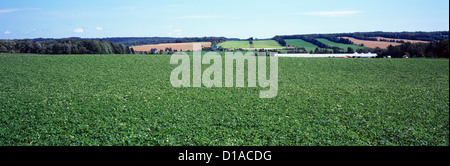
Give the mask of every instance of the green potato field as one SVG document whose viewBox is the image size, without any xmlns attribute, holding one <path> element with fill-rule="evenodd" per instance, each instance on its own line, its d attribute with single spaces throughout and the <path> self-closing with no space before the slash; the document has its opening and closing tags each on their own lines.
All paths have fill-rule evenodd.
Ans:
<svg viewBox="0 0 450 166">
<path fill-rule="evenodd" d="M 156 55 L 43 55 L 21 54 L 0 54 L 0 146 L 22 146 L 53 145 L 57 146 L 80 145 L 169 146 L 185 145 L 190 146 L 229 146 L 233 145 L 264 146 L 340 146 L 344 145 L 359 146 L 449 146 L 449 59 L 359 59 L 307 58 L 279 58 L 279 80 L 277 97 L 270 99 L 259 99 L 259 91 L 263 88 L 174 88 L 170 82 L 170 74 L 177 65 L 170 65 L 170 56 Z"/>
</svg>

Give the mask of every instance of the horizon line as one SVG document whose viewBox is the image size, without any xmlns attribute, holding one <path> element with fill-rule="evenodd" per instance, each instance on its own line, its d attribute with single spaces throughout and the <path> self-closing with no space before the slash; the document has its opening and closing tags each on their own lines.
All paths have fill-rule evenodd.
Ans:
<svg viewBox="0 0 450 166">
<path fill-rule="evenodd" d="M 4 39 L 0 39 L 1 40 L 23 40 L 44 39 L 70 39 L 74 38 L 85 39 L 98 39 L 119 38 L 171 38 L 175 39 L 184 38 L 193 38 L 214 37 L 223 37 L 229 39 L 235 39 L 244 40 L 249 38 L 264 39 L 271 39 L 277 36 L 283 36 L 304 35 L 317 35 L 325 34 L 327 35 L 332 34 L 336 34 L 357 33 L 367 33 L 378 32 L 397 33 L 401 33 L 406 32 L 410 33 L 415 32 L 422 32 L 426 33 L 435 32 L 450 32 L 450 30 L 438 30 L 436 31 L 364 31 L 352 32 L 326 33 L 308 33 L 288 34 L 276 35 L 272 37 L 268 38 L 249 37 L 245 38 L 234 37 L 216 36 L 192 36 L 176 37 L 156 36 L 126 36 L 118 37 L 120 36 L 110 37 L 79 37 L 75 36 L 69 37 L 55 37 L 57 38 L 50 37 L 46 37 L 26 38 Z"/>
</svg>

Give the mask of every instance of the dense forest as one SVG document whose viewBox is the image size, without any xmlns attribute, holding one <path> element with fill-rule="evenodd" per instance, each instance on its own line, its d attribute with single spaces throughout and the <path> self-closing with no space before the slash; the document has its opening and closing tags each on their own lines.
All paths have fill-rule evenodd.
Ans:
<svg viewBox="0 0 450 166">
<path fill-rule="evenodd" d="M 339 37 L 347 36 L 345 37 L 351 37 L 362 40 L 377 40 L 372 37 L 379 37 L 392 38 L 401 39 L 414 40 L 431 41 L 435 41 L 447 39 L 449 38 L 449 31 L 440 31 L 438 32 L 365 32 L 347 33 L 337 34 L 338 38 Z"/>
<path fill-rule="evenodd" d="M 227 38 L 223 37 L 196 37 L 182 38 L 160 37 L 114 37 L 110 38 L 83 38 L 86 40 L 99 40 L 104 41 L 104 40 L 112 42 L 118 44 L 122 44 L 128 46 L 146 45 L 151 44 L 175 43 L 197 42 L 210 42 L 214 45 L 215 45 L 219 43 L 227 41 Z M 30 39 L 30 40 L 37 41 L 39 41 L 59 40 L 60 39 L 47 38 L 38 38 L 34 39 Z M 73 37 L 71 38 L 66 38 L 69 39 L 80 39 L 82 38 Z"/>
<path fill-rule="evenodd" d="M 44 41 L 36 40 L 0 40 L 0 53 L 24 53 L 47 54 L 134 54 L 134 50 L 128 46 L 120 44 L 116 44 L 112 42 L 104 40 L 96 40 L 74 39 L 62 39 L 60 40 L 42 40 Z"/>
<path fill-rule="evenodd" d="M 200 37 L 180 38 L 160 37 L 117 37 L 115 38 L 93 38 L 89 40 L 105 40 L 119 44 L 122 44 L 128 46 L 146 45 L 151 44 L 176 43 L 199 42 L 211 42 L 213 46 L 219 43 L 227 41 L 227 38 L 223 37 Z"/>
</svg>

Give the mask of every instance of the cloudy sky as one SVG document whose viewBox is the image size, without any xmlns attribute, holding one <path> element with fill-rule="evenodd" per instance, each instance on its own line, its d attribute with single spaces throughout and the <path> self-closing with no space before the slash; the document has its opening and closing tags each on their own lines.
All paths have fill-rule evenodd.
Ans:
<svg viewBox="0 0 450 166">
<path fill-rule="evenodd" d="M 0 0 L 0 39 L 49 38 L 80 37 L 86 38 L 107 37 L 152 37 L 156 36 L 171 37 L 191 37 L 218 36 L 244 38 L 252 37 L 261 38 L 268 38 L 278 35 L 321 33 L 361 32 L 376 31 L 449 31 L 449 0 L 443 0 L 312 0 L 229 0 L 225 1 L 207 0 L 113 0 Z"/>
</svg>

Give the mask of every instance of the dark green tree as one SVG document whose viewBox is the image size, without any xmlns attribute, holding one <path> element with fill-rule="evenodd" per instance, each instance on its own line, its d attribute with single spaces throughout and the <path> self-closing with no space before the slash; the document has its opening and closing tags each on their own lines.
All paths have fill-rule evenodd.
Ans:
<svg viewBox="0 0 450 166">
<path fill-rule="evenodd" d="M 348 47 L 347 49 L 347 53 L 354 53 L 355 52 L 353 48 L 352 47 Z"/>
</svg>

